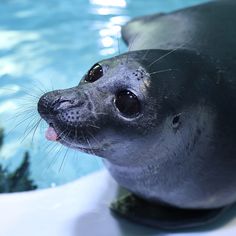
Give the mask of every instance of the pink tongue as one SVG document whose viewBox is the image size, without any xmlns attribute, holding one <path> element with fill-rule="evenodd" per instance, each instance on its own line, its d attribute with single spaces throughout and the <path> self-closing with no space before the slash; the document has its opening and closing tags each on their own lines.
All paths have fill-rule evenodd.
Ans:
<svg viewBox="0 0 236 236">
<path fill-rule="evenodd" d="M 57 141 L 59 137 L 58 137 L 57 133 L 56 133 L 54 128 L 49 126 L 47 130 L 46 131 L 45 136 L 48 140 L 53 141 Z"/>
</svg>

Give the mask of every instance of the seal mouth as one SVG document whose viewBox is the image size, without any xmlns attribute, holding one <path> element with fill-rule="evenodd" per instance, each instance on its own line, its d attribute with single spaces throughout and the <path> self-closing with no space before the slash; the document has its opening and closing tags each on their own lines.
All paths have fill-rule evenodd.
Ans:
<svg viewBox="0 0 236 236">
<path fill-rule="evenodd" d="M 56 142 L 60 142 L 62 144 L 71 148 L 78 149 L 84 152 L 87 152 L 99 150 L 99 148 L 86 147 L 82 145 L 73 145 L 65 139 L 66 138 L 62 136 L 62 137 L 58 134 L 58 130 L 57 127 L 55 127 L 53 123 L 49 123 L 49 125 L 45 133 L 45 136 L 47 140 Z"/>
<path fill-rule="evenodd" d="M 52 123 L 50 123 L 49 126 L 46 131 L 45 134 L 46 139 L 50 141 L 59 141 L 61 138 L 57 133 Z"/>
</svg>

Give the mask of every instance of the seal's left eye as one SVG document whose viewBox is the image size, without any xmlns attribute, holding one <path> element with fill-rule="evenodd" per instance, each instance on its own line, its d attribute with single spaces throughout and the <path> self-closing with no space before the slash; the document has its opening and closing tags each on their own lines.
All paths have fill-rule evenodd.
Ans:
<svg viewBox="0 0 236 236">
<path fill-rule="evenodd" d="M 103 76 L 103 70 L 101 65 L 97 64 L 95 64 L 89 71 L 85 78 L 85 81 L 88 82 L 94 82 L 99 79 L 99 78 Z"/>
</svg>

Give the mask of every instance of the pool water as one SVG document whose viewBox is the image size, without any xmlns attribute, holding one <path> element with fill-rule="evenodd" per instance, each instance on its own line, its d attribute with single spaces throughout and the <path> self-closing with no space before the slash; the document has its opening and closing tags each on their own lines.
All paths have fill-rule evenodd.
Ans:
<svg viewBox="0 0 236 236">
<path fill-rule="evenodd" d="M 9 1 L 2 1 L 0 7 L 0 126 L 4 131 L 4 142 L 0 152 L 0 164 L 11 172 L 17 168 L 22 161 L 25 152 L 28 151 L 30 158 L 30 177 L 39 188 L 53 187 L 73 180 L 104 167 L 101 159 L 95 156 L 68 149 L 58 144 L 45 141 L 44 134 L 47 125 L 42 122 L 37 126 L 38 116 L 36 108 L 38 98 L 46 91 L 74 86 L 78 84 L 84 73 L 96 62 L 102 59 L 111 57 L 127 50 L 120 37 L 121 26 L 130 19 L 137 16 L 160 12 L 169 12 L 184 7 L 206 2 L 206 0 L 121 0 L 72 0 L 68 1 L 46 0 L 37 1 L 29 0 L 13 0 Z"/>
</svg>

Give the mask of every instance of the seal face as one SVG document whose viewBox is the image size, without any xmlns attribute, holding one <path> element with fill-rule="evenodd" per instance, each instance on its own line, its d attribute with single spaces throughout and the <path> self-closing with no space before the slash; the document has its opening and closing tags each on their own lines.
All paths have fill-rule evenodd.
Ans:
<svg viewBox="0 0 236 236">
<path fill-rule="evenodd" d="M 136 50 L 96 63 L 82 79 L 78 86 L 69 89 L 53 91 L 43 95 L 38 104 L 38 111 L 50 126 L 46 135 L 49 140 L 56 140 L 69 147 L 93 153 L 104 158 L 104 162 L 111 173 L 121 186 L 125 187 L 133 193 L 142 198 L 155 203 L 159 202 L 180 208 L 195 209 L 218 208 L 236 201 L 236 158 L 236 149 L 235 145 L 236 125 L 235 60 L 230 60 L 236 56 L 234 49 L 230 55 L 222 51 L 223 44 L 219 50 L 219 37 L 215 45 L 213 41 L 204 55 L 205 43 L 199 38 L 194 48 L 195 39 L 186 49 L 176 48 L 171 39 L 165 42 L 163 49 L 157 38 L 157 43 L 153 49 L 137 50 L 140 40 L 135 45 Z M 205 20 L 209 17 L 210 23 L 213 17 L 221 12 L 220 7 L 228 8 L 236 7 L 230 0 L 223 3 L 212 3 L 174 13 L 174 17 L 185 18 L 194 13 L 198 15 Z M 128 43 L 136 27 L 130 27 L 134 24 L 147 24 L 147 30 L 156 28 L 154 23 L 166 22 L 173 17 L 172 14 L 160 17 L 156 16 L 132 21 L 123 32 Z M 192 19 L 191 23 L 192 31 L 190 36 L 195 37 L 200 30 L 203 35 L 208 29 L 204 24 Z M 147 36 L 140 32 L 140 38 L 144 37 L 145 47 L 153 36 Z M 227 40 L 224 35 L 218 35 L 224 44 Z M 204 39 L 211 39 L 212 35 L 207 34 Z M 236 46 L 230 39 L 230 44 L 235 50 Z M 217 10 L 208 14 L 209 8 Z M 180 40 L 187 41 L 182 36 Z"/>
<path fill-rule="evenodd" d="M 147 88 L 149 79 L 149 75 L 138 61 L 134 59 L 127 54 L 118 57 L 100 62 L 94 65 L 83 78 L 78 86 L 67 90 L 54 91 L 46 94 L 40 99 L 38 107 L 39 112 L 44 119 L 48 122 L 51 127 L 47 133 L 48 139 L 57 140 L 70 147 L 82 149 L 91 149 L 97 152 L 101 152 L 113 143 L 121 142 L 119 135 L 107 138 L 107 134 L 113 130 L 119 130 L 122 132 L 121 128 L 126 126 L 130 127 L 137 128 L 136 132 L 141 132 L 141 127 L 137 121 L 139 119 L 143 120 L 143 126 L 145 126 L 145 122 L 143 114 L 147 109 L 153 109 L 152 106 L 145 106 L 147 95 Z M 136 56 L 141 55 L 141 53 L 134 53 Z M 114 120 L 117 123 L 114 127 Z M 96 140 L 98 135 L 100 139 Z"/>
</svg>

